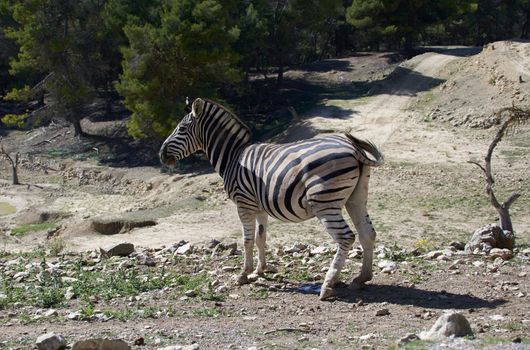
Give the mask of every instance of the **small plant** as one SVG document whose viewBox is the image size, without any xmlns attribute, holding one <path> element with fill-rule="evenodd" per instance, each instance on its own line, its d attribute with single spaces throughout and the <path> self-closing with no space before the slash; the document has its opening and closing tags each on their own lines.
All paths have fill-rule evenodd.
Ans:
<svg viewBox="0 0 530 350">
<path fill-rule="evenodd" d="M 414 248 L 420 252 L 423 253 L 427 253 L 425 252 L 432 251 L 435 247 L 435 243 L 427 239 L 420 239 L 414 242 Z"/>
<path fill-rule="evenodd" d="M 49 249 L 50 253 L 50 255 L 54 256 L 58 256 L 64 249 L 66 245 L 64 240 L 60 237 L 53 237 L 52 239 L 48 241 L 47 245 Z"/>
<path fill-rule="evenodd" d="M 23 224 L 18 226 L 13 229 L 12 228 L 11 234 L 15 236 L 21 236 L 25 234 L 30 232 L 47 231 L 47 230 L 56 228 L 57 224 L 54 222 L 44 222 L 46 223 L 34 224 Z"/>
</svg>

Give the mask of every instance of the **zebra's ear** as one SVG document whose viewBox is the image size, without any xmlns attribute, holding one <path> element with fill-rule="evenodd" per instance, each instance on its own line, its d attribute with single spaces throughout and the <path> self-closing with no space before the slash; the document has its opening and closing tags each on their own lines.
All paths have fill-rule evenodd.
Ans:
<svg viewBox="0 0 530 350">
<path fill-rule="evenodd" d="M 185 107 L 184 110 L 186 114 L 188 114 L 192 111 L 191 107 L 191 103 L 189 97 L 186 97 L 185 103 Z"/>
<path fill-rule="evenodd" d="M 196 99 L 195 99 L 191 107 L 193 115 L 196 117 L 197 117 L 202 114 L 204 108 L 205 102 L 205 101 L 199 98 L 198 98 Z"/>
</svg>

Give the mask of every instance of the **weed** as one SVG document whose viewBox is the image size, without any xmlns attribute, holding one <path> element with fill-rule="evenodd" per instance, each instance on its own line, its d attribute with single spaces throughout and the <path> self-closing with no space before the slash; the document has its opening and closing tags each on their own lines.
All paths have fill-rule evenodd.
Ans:
<svg viewBox="0 0 530 350">
<path fill-rule="evenodd" d="M 434 250 L 435 246 L 435 243 L 430 240 L 426 239 L 419 239 L 414 242 L 414 248 L 420 252 L 424 253 Z"/>
<path fill-rule="evenodd" d="M 58 256 L 64 249 L 66 245 L 64 240 L 60 237 L 53 237 L 52 239 L 48 241 L 47 245 L 52 256 Z"/>
<path fill-rule="evenodd" d="M 200 307 L 202 308 L 193 309 L 191 313 L 195 316 L 217 317 L 218 317 L 222 315 L 222 314 L 218 308 L 204 307 Z"/>
<path fill-rule="evenodd" d="M 18 226 L 13 229 L 12 228 L 11 234 L 15 236 L 21 236 L 27 233 L 32 232 L 45 231 L 51 229 L 53 229 L 58 225 L 54 222 L 44 222 L 46 223 L 34 224 L 23 224 Z"/>
<path fill-rule="evenodd" d="M 263 288 L 256 287 L 252 286 L 250 291 L 248 295 L 249 298 L 257 300 L 266 299 L 268 298 L 270 294 L 269 291 Z"/>
</svg>

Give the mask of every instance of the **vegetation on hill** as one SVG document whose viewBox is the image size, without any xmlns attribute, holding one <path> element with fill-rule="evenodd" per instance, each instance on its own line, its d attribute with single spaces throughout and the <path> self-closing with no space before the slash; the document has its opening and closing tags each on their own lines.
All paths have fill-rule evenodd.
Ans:
<svg viewBox="0 0 530 350">
<path fill-rule="evenodd" d="M 203 0 L 161 0 L 151 1 L 105 0 L 101 1 L 45 0 L 0 0 L 0 95 L 3 100 L 32 101 L 31 110 L 63 118 L 72 123 L 78 136 L 83 133 L 80 120 L 88 114 L 87 108 L 97 99 L 106 101 L 109 113 L 118 93 L 132 114 L 128 128 L 133 137 L 162 137 L 176 124 L 187 96 L 213 97 L 237 104 L 256 95 L 256 89 L 270 89 L 270 85 L 252 84 L 252 77 L 276 74 L 276 88 L 281 87 L 285 67 L 343 55 L 358 50 L 410 50 L 417 44 L 482 44 L 501 39 L 530 37 L 530 0 L 465 0 L 432 2 L 416 0 L 387 1 L 383 0 L 354 1 L 258 0 L 235 1 Z M 0 124 L 21 124 L 30 114 L 20 112 L 19 117 L 0 118 Z"/>
</svg>

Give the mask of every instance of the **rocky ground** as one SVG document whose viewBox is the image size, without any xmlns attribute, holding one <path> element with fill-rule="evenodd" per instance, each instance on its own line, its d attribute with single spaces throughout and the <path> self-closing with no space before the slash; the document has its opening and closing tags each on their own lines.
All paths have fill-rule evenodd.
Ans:
<svg viewBox="0 0 530 350">
<path fill-rule="evenodd" d="M 504 200 L 512 190 L 522 195 L 511 207 L 517 242 L 511 256 L 505 252 L 468 254 L 456 242 L 468 242 L 475 230 L 497 219 L 483 192 L 484 182 L 478 168 L 466 162 L 483 158 L 496 130 L 489 111 L 509 105 L 528 106 L 529 43 L 500 42 L 481 50 L 473 47 L 426 53 L 399 64 L 397 55 L 377 54 L 334 60 L 286 73 L 291 85 L 306 88 L 308 84 L 323 97 L 315 108 L 300 112 L 300 121 L 274 140 L 298 139 L 320 132 L 351 130 L 378 143 L 387 158 L 385 166 L 373 170 L 368 207 L 378 233 L 374 280 L 363 291 L 351 292 L 343 287 L 332 301 L 319 302 L 318 289 L 332 256 L 332 242 L 315 219 L 298 225 L 272 221 L 269 227 L 269 260 L 275 271 L 249 285 L 236 286 L 233 279 L 241 266 L 239 222 L 234 207 L 222 191 L 222 180 L 205 165 L 180 167 L 175 173 L 149 166 L 133 167 L 135 154 L 123 153 L 123 145 L 73 138 L 69 127 L 59 125 L 4 134 L 5 149 L 21 152 L 20 178 L 22 186 L 9 185 L 10 169 L 0 161 L 0 248 L 0 348 L 31 349 L 39 335 L 49 332 L 62 333 L 67 344 L 90 338 L 118 338 L 137 349 L 155 349 L 173 345 L 204 349 L 298 349 L 391 349 L 405 334 L 428 330 L 446 309 L 455 309 L 468 319 L 475 337 L 431 342 L 414 341 L 404 346 L 410 349 L 522 349 L 530 347 L 529 259 L 530 225 L 530 142 L 527 125 L 501 142 L 492 158 L 498 196 Z M 84 120 L 86 129 L 116 135 L 123 132 L 123 122 Z M 342 278 L 347 282 L 359 271 L 362 252 L 355 247 Z M 110 257 L 106 247 L 126 242 L 134 244 L 134 252 L 125 257 Z"/>
<path fill-rule="evenodd" d="M 160 249 L 144 249 L 123 245 L 99 251 L 53 256 L 43 251 L 23 254 L 4 254 L 0 260 L 0 272 L 4 286 L 0 294 L 2 346 L 6 348 L 30 348 L 40 334 L 53 331 L 64 336 L 70 346 L 77 341 L 100 337 L 121 340 L 138 349 L 156 349 L 172 345 L 189 346 L 208 349 L 296 349 L 389 348 L 407 334 L 428 330 L 445 309 L 457 310 L 469 320 L 474 336 L 464 343 L 472 348 L 523 348 L 530 345 L 527 338 L 530 325 L 528 305 L 530 249 L 516 250 L 513 259 L 496 253 L 472 255 L 460 250 L 464 245 L 457 242 L 440 251 L 426 251 L 424 247 L 411 250 L 396 246 L 378 246 L 374 282 L 364 290 L 355 293 L 346 288 L 337 288 L 337 295 L 329 302 L 318 301 L 319 286 L 334 252 L 330 245 L 312 246 L 301 243 L 279 248 L 269 254 L 270 272 L 249 285 L 237 286 L 234 278 L 241 265 L 241 253 L 235 244 L 226 244 L 213 240 L 203 247 L 182 242 Z M 350 253 L 344 277 L 348 278 L 359 269 L 362 253 L 358 248 Z M 432 347 L 429 342 L 415 341 L 406 346 Z"/>
</svg>

